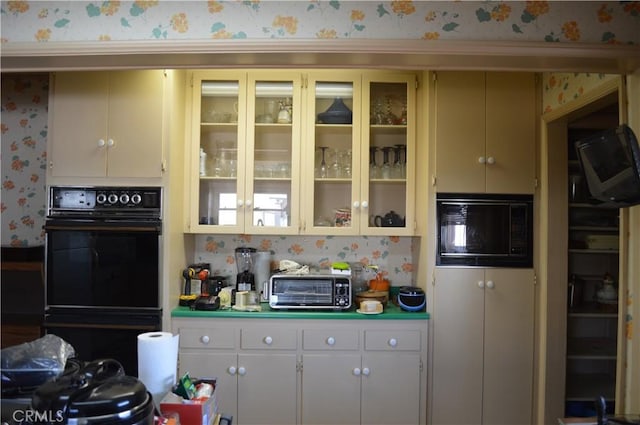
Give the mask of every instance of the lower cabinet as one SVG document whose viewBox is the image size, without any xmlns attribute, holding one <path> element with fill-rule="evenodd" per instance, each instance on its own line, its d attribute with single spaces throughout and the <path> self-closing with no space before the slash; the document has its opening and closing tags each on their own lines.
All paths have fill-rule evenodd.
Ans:
<svg viewBox="0 0 640 425">
<path fill-rule="evenodd" d="M 219 389 L 219 410 L 226 415 L 234 415 L 234 423 L 243 424 L 426 424 L 426 336 L 427 322 L 423 320 L 372 320 L 210 319 L 173 318 L 173 332 L 180 334 L 179 375 L 189 372 L 191 376 L 215 378 Z"/>
<path fill-rule="evenodd" d="M 432 311 L 433 319 L 433 359 L 431 376 L 433 389 L 430 398 L 430 424 L 532 424 L 534 313 L 534 273 L 532 269 L 509 269 L 437 268 Z"/>
</svg>

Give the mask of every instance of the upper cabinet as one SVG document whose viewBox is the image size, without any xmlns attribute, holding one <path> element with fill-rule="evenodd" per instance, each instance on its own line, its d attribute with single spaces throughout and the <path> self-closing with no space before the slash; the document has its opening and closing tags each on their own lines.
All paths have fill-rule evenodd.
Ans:
<svg viewBox="0 0 640 425">
<path fill-rule="evenodd" d="M 409 73 L 364 73 L 360 71 L 323 71 L 295 72 L 263 70 L 242 72 L 205 71 L 192 73 L 192 146 L 189 167 L 192 186 L 189 231 L 197 233 L 308 234 L 351 234 L 412 235 L 414 222 L 413 179 L 414 172 L 416 75 Z"/>
<path fill-rule="evenodd" d="M 50 118 L 48 146 L 49 163 L 48 178 L 86 177 L 91 178 L 153 178 L 163 176 L 163 118 L 164 72 L 160 70 L 140 71 L 88 72 L 62 72 L 54 74 L 52 81 L 53 85 L 50 107 Z"/>
<path fill-rule="evenodd" d="M 213 71 L 193 73 L 192 136 L 194 141 L 189 169 L 192 183 L 191 228 L 192 232 L 296 234 L 299 228 L 299 200 L 301 101 L 301 75 L 297 73 L 263 71 L 254 73 Z"/>
<path fill-rule="evenodd" d="M 435 124 L 436 166 L 434 179 L 437 192 L 498 193 L 533 193 L 535 189 L 536 87 L 534 73 L 500 72 L 437 72 L 435 84 Z"/>
</svg>

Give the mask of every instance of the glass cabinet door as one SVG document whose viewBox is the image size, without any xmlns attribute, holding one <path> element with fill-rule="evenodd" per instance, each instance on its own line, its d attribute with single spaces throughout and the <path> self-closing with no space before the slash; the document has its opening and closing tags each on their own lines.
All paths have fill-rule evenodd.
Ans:
<svg viewBox="0 0 640 425">
<path fill-rule="evenodd" d="M 368 158 L 367 165 L 363 167 L 361 185 L 362 199 L 368 200 L 368 211 L 362 210 L 362 231 L 366 234 L 407 235 L 413 233 L 414 212 L 414 191 L 415 113 L 416 81 L 414 75 L 383 75 L 369 74 L 364 77 L 363 88 L 363 115 L 367 123 L 363 129 L 363 154 Z"/>
<path fill-rule="evenodd" d="M 307 120 L 308 126 L 305 155 L 306 196 L 305 209 L 305 233 L 316 234 L 357 234 L 359 226 L 359 215 L 355 212 L 360 206 L 358 182 L 360 155 L 359 147 L 360 133 L 360 75 L 333 74 L 314 74 L 309 76 L 307 85 L 308 95 L 308 111 Z"/>
<path fill-rule="evenodd" d="M 193 154 L 191 174 L 198 182 L 193 186 L 198 188 L 197 201 L 191 207 L 192 230 L 201 231 L 221 231 L 237 232 L 242 230 L 242 209 L 238 207 L 244 192 L 244 162 L 245 116 L 246 83 L 242 74 L 215 74 L 215 78 L 208 78 L 214 74 L 194 73 L 193 120 L 196 122 L 192 128 L 199 133 L 199 149 Z M 197 226 L 193 223 L 197 218 Z"/>
<path fill-rule="evenodd" d="M 245 231 L 252 233 L 272 233 L 285 234 L 299 233 L 300 139 L 301 111 L 301 75 L 283 72 L 272 73 L 264 72 L 257 72 L 249 75 L 247 118 L 248 123 L 247 142 L 246 195 L 244 201 L 245 217 Z"/>
</svg>

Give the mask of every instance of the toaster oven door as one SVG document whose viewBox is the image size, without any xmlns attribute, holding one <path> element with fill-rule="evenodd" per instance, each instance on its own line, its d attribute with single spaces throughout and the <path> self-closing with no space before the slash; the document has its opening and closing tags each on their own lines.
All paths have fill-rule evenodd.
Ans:
<svg viewBox="0 0 640 425">
<path fill-rule="evenodd" d="M 334 308 L 334 279 L 321 277 L 283 276 L 279 277 L 275 276 L 271 278 L 271 288 L 269 300 L 270 307 L 275 308 Z"/>
</svg>

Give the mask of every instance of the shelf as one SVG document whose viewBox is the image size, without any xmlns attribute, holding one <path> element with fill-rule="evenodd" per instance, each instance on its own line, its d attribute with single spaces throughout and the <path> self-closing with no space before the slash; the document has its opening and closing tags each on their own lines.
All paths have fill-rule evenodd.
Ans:
<svg viewBox="0 0 640 425">
<path fill-rule="evenodd" d="M 611 339 L 601 338 L 570 338 L 567 342 L 567 359 L 611 360 L 616 361 L 616 341 Z"/>
<path fill-rule="evenodd" d="M 568 251 L 569 253 L 580 254 L 613 254 L 617 255 L 619 252 L 619 250 L 615 250 L 593 249 L 569 249 Z"/>
<path fill-rule="evenodd" d="M 381 179 L 375 178 L 377 179 L 370 179 L 369 181 L 372 183 L 386 183 L 391 184 L 406 183 L 406 179 L 401 178 L 399 179 L 395 178 L 387 179 Z"/>
<path fill-rule="evenodd" d="M 605 318 L 617 319 L 618 315 L 616 311 L 612 311 L 609 309 L 610 305 L 600 304 L 596 302 L 592 302 L 590 303 L 584 303 L 576 307 L 570 308 L 568 313 L 569 317 Z"/>
<path fill-rule="evenodd" d="M 619 228 L 618 227 L 608 226 L 597 226 L 581 225 L 578 225 L 574 226 L 569 226 L 569 230 L 572 231 L 586 231 L 609 232 L 613 232 L 617 233 L 619 232 Z"/>
<path fill-rule="evenodd" d="M 594 401 L 596 397 L 602 395 L 608 400 L 613 400 L 615 396 L 615 378 L 607 374 L 572 374 L 567 377 L 566 396 L 566 401 Z"/>
</svg>

